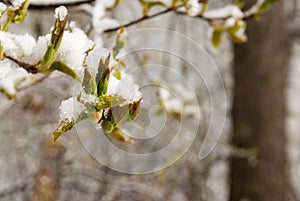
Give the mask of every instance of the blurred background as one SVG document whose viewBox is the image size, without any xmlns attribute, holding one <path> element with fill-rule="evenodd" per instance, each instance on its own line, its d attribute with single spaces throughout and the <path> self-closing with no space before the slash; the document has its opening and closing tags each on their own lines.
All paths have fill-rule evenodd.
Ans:
<svg viewBox="0 0 300 201">
<path fill-rule="evenodd" d="M 126 201 L 141 200 L 187 201 L 268 200 L 300 200 L 300 104 L 299 100 L 300 88 L 300 56 L 300 1 L 296 0 L 278 1 L 271 9 L 258 20 L 249 20 L 247 30 L 248 42 L 244 44 L 233 44 L 228 37 L 224 37 L 220 50 L 216 51 L 211 47 L 207 34 L 209 27 L 208 23 L 199 19 L 170 12 L 128 27 L 128 31 L 140 28 L 162 28 L 178 32 L 193 40 L 210 55 L 222 78 L 221 83 L 217 74 L 210 76 L 208 82 L 215 83 L 214 91 L 209 91 L 221 99 L 214 111 L 221 115 L 225 107 L 227 113 L 222 135 L 212 153 L 203 159 L 198 159 L 199 151 L 210 124 L 212 113 L 210 97 L 204 81 L 194 76 L 193 71 L 187 64 L 173 55 L 162 52 L 140 51 L 126 57 L 125 62 L 128 67 L 159 65 L 171 68 L 178 74 L 182 75 L 196 94 L 195 104 L 199 104 L 199 116 L 190 117 L 185 125 L 189 128 L 199 124 L 198 135 L 186 153 L 170 166 L 154 173 L 136 175 L 121 173 L 108 168 L 97 161 L 97 156 L 90 154 L 91 150 L 101 147 L 89 135 L 88 129 L 78 134 L 75 128 L 61 137 L 57 143 L 53 143 L 52 134 L 58 123 L 58 108 L 61 101 L 73 95 L 74 80 L 59 73 L 55 73 L 40 83 L 20 92 L 15 100 L 7 100 L 4 95 L 0 95 L 0 201 L 51 201 L 78 200 L 97 201 L 122 200 Z M 165 50 L 182 49 L 181 57 L 197 62 L 202 66 L 210 66 L 212 61 L 199 59 L 199 50 L 185 41 L 169 35 L 142 36 L 128 34 L 128 48 L 134 49 L 147 43 L 156 43 Z M 54 22 L 53 14 L 56 6 L 46 6 L 37 1 L 32 1 L 26 20 L 22 23 L 11 27 L 10 32 L 23 34 L 29 33 L 36 37 L 47 34 Z M 109 39 L 117 33 L 113 32 L 99 34 L 93 27 L 93 19 L 89 11 L 95 2 L 84 4 L 69 0 L 63 2 L 69 8 L 69 20 L 75 21 L 77 26 L 84 30 L 90 38 L 96 41 L 103 41 L 104 46 L 111 47 L 112 43 Z M 178 120 L 174 117 L 167 122 L 166 132 L 150 140 L 139 140 L 133 145 L 112 142 L 116 146 L 133 153 L 149 153 L 160 149 L 173 140 L 172 129 L 178 129 Z M 137 1 L 124 1 L 117 7 L 106 14 L 123 22 L 132 20 L 142 17 L 142 10 Z M 139 84 L 152 79 L 163 80 L 161 84 L 180 87 L 185 85 L 165 71 L 150 71 L 149 67 L 137 72 L 135 81 Z M 221 7 L 233 2 L 212 0 L 210 8 Z M 221 102 L 224 91 L 224 84 L 227 102 Z M 145 115 L 139 120 L 145 123 L 149 116 Z M 162 8 L 157 8 L 150 11 L 159 12 Z M 52 1 L 57 5 L 61 5 L 58 0 Z M 175 91 L 179 97 L 186 96 Z M 145 89 L 143 96 L 149 92 Z"/>
</svg>

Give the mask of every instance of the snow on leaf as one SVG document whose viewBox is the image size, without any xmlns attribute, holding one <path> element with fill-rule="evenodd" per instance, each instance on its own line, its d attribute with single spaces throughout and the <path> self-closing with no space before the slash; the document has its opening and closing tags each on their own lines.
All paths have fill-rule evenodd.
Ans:
<svg viewBox="0 0 300 201">
<path fill-rule="evenodd" d="M 81 91 L 77 96 L 77 100 L 81 103 L 86 106 L 89 106 L 95 104 L 98 100 L 98 99 L 95 95 L 91 94 L 88 94 L 83 91 Z"/>
<path fill-rule="evenodd" d="M 107 49 L 101 47 L 97 47 L 89 53 L 86 59 L 86 64 L 88 68 L 88 70 L 91 74 L 91 76 L 96 77 L 99 72 L 99 65 L 101 60 L 106 60 L 110 54 L 110 51 Z"/>
<path fill-rule="evenodd" d="M 124 100 L 122 97 L 115 95 L 104 95 L 99 97 L 99 101 L 97 103 L 96 107 L 98 110 L 114 107 L 120 105 L 125 102 L 125 98 Z"/>
<path fill-rule="evenodd" d="M 55 13 L 56 19 L 54 27 L 51 34 L 51 39 L 46 52 L 43 58 L 42 63 L 39 67 L 40 70 L 45 70 L 49 69 L 49 68 L 55 60 L 57 55 L 57 52 L 60 46 L 64 33 L 66 24 L 67 12 L 66 8 L 62 6 L 56 8 Z"/>
<path fill-rule="evenodd" d="M 76 98 L 72 97 L 63 101 L 62 102 L 59 108 L 60 110 L 60 116 L 59 114 L 60 120 L 68 119 L 71 121 L 75 121 L 81 114 L 85 109 L 85 106 L 79 102 L 78 102 Z"/>
<path fill-rule="evenodd" d="M 9 98 L 14 98 L 16 94 L 18 87 L 20 87 L 22 83 L 29 79 L 29 75 L 26 70 L 22 69 L 24 68 L 19 68 L 11 62 L 8 60 L 1 60 L 0 63 L 0 74 L 1 72 L 0 79 L 0 90 L 4 92 L 5 95 Z"/>
<path fill-rule="evenodd" d="M 21 6 L 21 4 L 22 4 L 26 1 L 24 0 L 14 0 L 13 3 L 13 5 L 14 7 Z"/>
<path fill-rule="evenodd" d="M 67 7 L 61 6 L 57 8 L 56 7 L 54 17 L 60 20 L 61 21 L 65 20 L 66 16 L 67 18 L 68 13 L 67 9 L 65 8 Z"/>
<path fill-rule="evenodd" d="M 75 122 L 73 121 L 68 120 L 70 119 L 65 119 L 61 121 L 60 122 L 60 123 L 58 127 L 54 132 L 53 134 L 54 140 L 55 141 L 57 141 L 59 137 L 65 133 L 66 132 L 72 129 L 75 124 Z"/>
<path fill-rule="evenodd" d="M 186 5 L 187 9 L 187 14 L 190 16 L 195 16 L 199 15 L 202 9 L 202 4 L 199 3 L 198 0 L 189 0 Z"/>
<path fill-rule="evenodd" d="M 245 31 L 247 23 L 241 20 L 238 20 L 230 18 L 226 21 L 225 25 L 226 29 L 226 30 L 230 35 L 232 39 L 235 43 L 242 43 L 247 41 L 247 37 L 245 33 Z M 231 20 L 230 21 L 230 22 L 227 21 Z"/>
<path fill-rule="evenodd" d="M 59 116 L 59 125 L 53 134 L 55 142 L 62 134 L 63 134 L 71 129 L 74 125 L 78 123 L 84 119 L 87 118 L 86 113 L 86 107 L 82 104 L 76 99 L 76 98 L 72 97 L 63 101 L 62 102 L 59 108 L 60 111 Z"/>
<path fill-rule="evenodd" d="M 3 47 L 3 51 L 6 55 L 19 60 L 20 61 L 25 61 L 27 56 L 28 55 L 33 53 L 33 49 L 35 45 L 35 40 L 32 36 L 28 34 L 22 35 L 16 35 L 11 33 L 0 31 L 0 41 Z"/>
<path fill-rule="evenodd" d="M 234 5 L 227 5 L 227 6 L 220 8 L 209 10 L 203 13 L 203 15 L 205 18 L 214 19 L 220 19 L 230 17 L 238 18 L 242 18 L 243 17 L 243 13 L 238 6 Z"/>
<path fill-rule="evenodd" d="M 82 81 L 84 73 L 83 62 L 86 55 L 85 54 L 86 51 L 91 48 L 94 44 L 86 35 L 81 29 L 75 28 L 74 28 L 73 32 L 67 31 L 65 31 L 60 47 L 58 50 L 57 55 L 56 61 L 59 61 L 63 63 L 67 66 L 71 68 L 76 74 L 78 78 L 78 79 Z"/>
<path fill-rule="evenodd" d="M 127 103 L 137 101 L 142 98 L 142 95 L 140 91 L 139 92 L 139 87 L 134 81 L 133 77 L 130 75 L 123 74 L 123 78 L 120 80 L 119 80 L 113 76 L 110 77 L 108 89 L 108 94 L 114 94 L 119 96 L 126 100 Z"/>
</svg>

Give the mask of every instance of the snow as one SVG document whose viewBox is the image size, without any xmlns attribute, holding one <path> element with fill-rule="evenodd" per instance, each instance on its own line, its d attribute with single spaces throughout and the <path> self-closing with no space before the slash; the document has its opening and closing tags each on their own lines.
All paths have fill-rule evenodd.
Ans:
<svg viewBox="0 0 300 201">
<path fill-rule="evenodd" d="M 235 25 L 236 21 L 236 19 L 232 17 L 228 18 L 225 22 L 225 26 L 226 28 L 233 27 Z"/>
<path fill-rule="evenodd" d="M 103 3 L 105 7 L 113 7 L 113 5 L 114 5 L 116 0 L 101 0 Z"/>
<path fill-rule="evenodd" d="M 28 56 L 26 59 L 26 63 L 32 64 L 32 65 L 37 63 L 42 60 L 45 53 L 47 49 L 48 45 L 50 41 L 51 36 L 52 35 L 48 34 L 45 36 L 41 36 L 39 37 L 37 42 L 34 48 L 33 49 L 33 53 L 29 55 Z"/>
<path fill-rule="evenodd" d="M 85 110 L 85 106 L 79 102 L 77 100 L 75 97 L 72 97 L 63 101 L 62 102 L 59 108 L 60 109 L 60 113 L 59 115 L 60 121 L 66 120 L 66 119 L 72 122 L 77 120 L 80 114 Z"/>
<path fill-rule="evenodd" d="M 67 18 L 68 13 L 67 9 L 65 8 L 67 7 L 61 6 L 57 8 L 56 7 L 54 17 L 60 20 L 61 21 L 65 20 L 66 16 Z"/>
<path fill-rule="evenodd" d="M 14 0 L 13 2 L 13 6 L 17 7 L 18 6 L 22 4 L 25 0 Z"/>
<path fill-rule="evenodd" d="M 126 100 L 124 104 L 132 102 L 137 101 L 142 98 L 142 95 L 140 91 L 139 90 L 139 86 L 135 83 L 133 78 L 131 75 L 127 75 L 123 73 L 123 77 L 122 80 L 119 80 L 113 76 L 110 76 L 108 90 L 108 94 L 112 94 L 120 96 L 124 99 Z"/>
<path fill-rule="evenodd" d="M 95 103 L 97 99 L 97 97 L 91 94 L 86 94 L 84 90 L 83 90 L 79 93 L 78 97 L 80 98 L 78 98 L 79 102 L 85 105 L 89 105 Z"/>
<path fill-rule="evenodd" d="M 22 68 L 17 68 L 17 66 L 13 63 L 6 59 L 0 61 L 0 88 L 10 95 L 14 96 L 16 94 L 17 90 L 17 86 L 28 79 L 29 77 L 29 73 L 28 75 L 27 71 Z"/>
<path fill-rule="evenodd" d="M 0 40 L 4 50 L 4 53 L 8 56 L 19 59 L 20 61 L 24 60 L 26 56 L 33 53 L 33 49 L 35 45 L 35 40 L 32 36 L 28 34 L 22 35 L 15 35 L 11 33 L 0 31 Z"/>
<path fill-rule="evenodd" d="M 92 76 L 96 77 L 96 75 L 98 71 L 98 67 L 100 59 L 104 59 L 107 58 L 110 52 L 109 50 L 101 47 L 98 47 L 91 51 L 87 57 L 86 62 L 88 69 Z"/>
<path fill-rule="evenodd" d="M 34 38 L 28 34 L 22 35 L 15 35 L 11 33 L 5 32 L 0 31 L 0 40 L 6 55 L 16 59 L 21 62 L 27 63 L 31 65 L 34 65 L 41 61 L 47 49 L 51 36 L 50 34 L 43 36 L 39 37 L 37 43 Z M 62 62 L 73 70 L 77 75 L 80 80 L 83 79 L 83 61 L 85 56 L 85 52 L 93 46 L 94 44 L 85 34 L 83 31 L 77 28 L 73 28 L 72 32 L 68 31 L 65 31 L 61 44 L 58 50 L 56 60 Z"/>
<path fill-rule="evenodd" d="M 0 2 L 0 13 L 4 12 L 7 8 L 7 7 L 4 3 Z"/>
<path fill-rule="evenodd" d="M 72 32 L 68 31 L 65 31 L 60 47 L 58 50 L 57 59 L 55 60 L 60 61 L 72 69 L 77 75 L 80 80 L 82 80 L 84 71 L 83 65 L 83 61 L 85 57 L 85 53 L 88 49 L 92 48 L 94 44 L 86 35 L 81 29 L 77 28 L 73 28 Z"/>
<path fill-rule="evenodd" d="M 213 19 L 226 18 L 231 16 L 232 17 L 237 18 L 241 18 L 243 17 L 243 13 L 240 9 L 240 8 L 234 5 L 228 5 L 222 8 L 214 9 L 206 11 L 203 15 L 206 18 Z"/>
<path fill-rule="evenodd" d="M 189 0 L 187 3 L 188 7 L 188 11 L 187 12 L 189 16 L 196 16 L 200 13 L 202 8 L 202 4 L 199 4 L 198 0 Z"/>
</svg>

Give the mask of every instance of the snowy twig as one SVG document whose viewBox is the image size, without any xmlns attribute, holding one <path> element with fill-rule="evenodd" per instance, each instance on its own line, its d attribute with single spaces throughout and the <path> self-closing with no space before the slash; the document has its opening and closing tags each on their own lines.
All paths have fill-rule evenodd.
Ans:
<svg viewBox="0 0 300 201">
<path fill-rule="evenodd" d="M 133 21 L 131 21 L 125 24 L 121 25 L 120 26 L 104 30 L 104 34 L 105 33 L 116 31 L 123 27 L 129 27 L 134 25 L 138 23 L 146 20 L 151 19 L 156 17 L 167 13 L 173 11 L 178 14 L 185 15 L 187 15 L 187 13 L 183 11 L 177 10 L 182 7 L 184 6 L 182 5 L 175 7 L 171 7 L 160 12 L 148 16 L 144 16 Z M 190 16 L 196 18 L 200 18 L 210 23 L 217 20 L 225 20 L 231 17 L 232 16 L 218 17 L 206 17 L 202 14 L 198 14 L 200 15 L 192 16 Z M 249 10 L 245 11 L 244 10 L 243 17 L 240 19 L 246 20 L 244 19 L 249 19 L 257 15 L 257 11 L 254 9 L 250 8 Z M 201 1 L 200 1 L 198 2 L 203 2 Z"/>
<path fill-rule="evenodd" d="M 28 64 L 17 60 L 18 59 L 12 58 L 14 57 L 6 56 L 4 53 L 4 58 L 6 58 L 16 63 L 21 67 L 25 69 L 28 73 L 36 74 L 38 73 L 38 69 L 37 66 Z"/>
</svg>

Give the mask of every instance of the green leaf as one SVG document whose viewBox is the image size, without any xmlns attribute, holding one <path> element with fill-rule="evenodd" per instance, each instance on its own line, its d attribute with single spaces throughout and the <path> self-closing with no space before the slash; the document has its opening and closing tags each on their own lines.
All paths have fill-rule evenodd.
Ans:
<svg viewBox="0 0 300 201">
<path fill-rule="evenodd" d="M 4 57 L 3 52 L 4 50 L 2 45 L 0 40 L 0 59 L 1 61 Z"/>
<path fill-rule="evenodd" d="M 151 1 L 143 0 L 139 0 L 140 3 L 143 8 L 143 15 L 145 16 L 149 16 L 150 10 L 152 7 L 157 6 L 166 6 L 163 2 L 159 1 Z"/>
<path fill-rule="evenodd" d="M 97 96 L 97 85 L 96 81 L 94 77 L 91 77 L 89 83 L 87 90 L 87 94 L 91 94 Z"/>
<path fill-rule="evenodd" d="M 111 137 L 118 141 L 129 143 L 132 143 L 133 142 L 131 138 L 126 135 L 117 127 L 116 127 L 109 133 L 108 133 Z"/>
<path fill-rule="evenodd" d="M 45 54 L 43 58 L 43 60 L 41 66 L 39 68 L 41 71 L 46 70 L 50 67 L 55 60 L 57 55 L 56 56 L 56 52 L 53 45 L 49 45 Z"/>
<path fill-rule="evenodd" d="M 85 68 L 83 81 L 82 85 L 84 90 L 87 94 L 91 94 L 97 96 L 97 83 L 95 78 L 91 76 L 91 75 L 87 68 Z"/>
<path fill-rule="evenodd" d="M 125 101 L 126 100 L 121 97 L 117 95 L 103 95 L 99 97 L 99 101 L 97 102 L 95 106 L 97 110 L 99 110 L 115 107 L 125 102 Z"/>
<path fill-rule="evenodd" d="M 123 26 L 120 30 L 119 28 L 117 35 L 115 45 L 113 48 L 113 58 L 116 59 L 116 57 L 119 53 L 121 49 L 125 47 L 126 43 L 126 39 L 124 38 L 122 38 L 122 34 L 126 33 L 125 32 L 125 28 Z"/>
<path fill-rule="evenodd" d="M 243 43 L 247 41 L 247 38 L 245 34 L 245 31 L 247 24 L 246 22 L 241 20 L 237 20 L 234 26 L 227 28 L 226 30 L 230 35 L 233 42 L 238 43 Z"/>
<path fill-rule="evenodd" d="M 124 103 L 120 106 L 118 106 L 111 108 L 111 115 L 113 119 L 116 124 L 120 124 L 127 121 L 131 121 L 135 119 L 138 114 L 139 110 L 140 102 L 141 104 L 142 99 L 140 99 L 138 100 L 130 103 L 124 104 Z"/>
<path fill-rule="evenodd" d="M 258 7 L 258 13 L 262 13 L 268 10 L 277 0 L 265 0 L 261 2 L 260 3 Z"/>
<path fill-rule="evenodd" d="M 23 22 L 26 17 L 27 13 L 27 9 L 29 5 L 29 0 L 24 1 L 16 10 L 13 10 L 14 16 L 12 20 L 12 23 L 15 24 L 22 22 Z M 9 13 L 12 10 L 8 10 Z"/>
<path fill-rule="evenodd" d="M 237 0 L 235 4 L 240 8 L 243 8 L 246 2 L 246 0 Z"/>
<path fill-rule="evenodd" d="M 59 126 L 58 127 L 54 132 L 53 134 L 54 138 L 54 141 L 57 141 L 60 136 L 66 132 L 72 129 L 75 124 L 75 122 L 74 121 L 70 121 L 70 120 L 66 118 L 67 119 L 65 119 L 61 121 Z"/>
<path fill-rule="evenodd" d="M 110 121 L 106 119 L 105 119 L 101 122 L 101 126 L 104 132 L 109 133 L 111 133 L 113 131 L 114 127 L 113 122 Z"/>
<path fill-rule="evenodd" d="M 224 30 L 222 29 L 215 29 L 212 31 L 211 42 L 214 48 L 219 49 L 220 46 L 222 41 L 222 36 L 224 32 Z"/>
<path fill-rule="evenodd" d="M 72 129 L 74 126 L 75 125 L 81 121 L 88 118 L 89 112 L 90 111 L 85 110 L 76 118 L 78 119 L 72 119 L 66 118 L 60 121 L 59 125 L 55 131 L 53 132 L 54 140 L 55 141 L 57 141 L 59 137 L 65 133 L 66 132 Z"/>
<path fill-rule="evenodd" d="M 99 63 L 98 72 L 96 78 L 96 83 L 98 83 L 97 88 L 97 92 L 98 96 L 101 96 L 107 93 L 109 81 L 110 72 L 109 63 L 109 59 L 110 56 L 107 57 L 109 58 L 104 59 L 101 58 Z"/>
<path fill-rule="evenodd" d="M 141 101 L 143 100 L 141 99 L 139 99 L 139 100 L 129 104 L 129 116 L 130 120 L 134 120 L 138 114 Z"/>
<path fill-rule="evenodd" d="M 77 74 L 69 67 L 63 63 L 59 61 L 54 61 L 56 62 L 53 62 L 49 69 L 51 71 L 57 70 L 74 78 L 75 79 L 77 79 Z"/>
<path fill-rule="evenodd" d="M 86 94 L 89 87 L 89 83 L 91 78 L 91 75 L 87 68 L 85 68 L 84 71 L 84 76 L 82 85 L 84 90 L 85 90 Z"/>
<path fill-rule="evenodd" d="M 172 7 L 177 7 L 183 4 L 183 0 L 173 0 L 172 3 Z"/>
<path fill-rule="evenodd" d="M 46 52 L 43 58 L 43 60 L 39 68 L 41 71 L 49 69 L 52 64 L 55 60 L 57 55 L 57 52 L 62 40 L 63 36 L 65 30 L 66 22 L 68 15 L 66 15 L 66 17 L 62 20 L 58 17 L 55 22 L 55 24 L 51 34 L 51 39 Z"/>
<path fill-rule="evenodd" d="M 5 31 L 9 30 L 8 29 L 9 24 L 14 23 L 12 24 L 16 24 L 22 22 L 23 22 L 26 17 L 27 13 L 27 9 L 29 5 L 29 0 L 26 0 L 18 6 L 19 7 L 13 8 L 9 7 L 7 10 L 7 16 L 8 16 L 5 23 L 3 27 L 1 27 L 1 30 Z"/>
<path fill-rule="evenodd" d="M 113 75 L 119 80 L 123 79 L 122 78 L 122 75 L 120 69 L 117 67 L 115 67 L 114 70 L 114 74 Z"/>
</svg>

